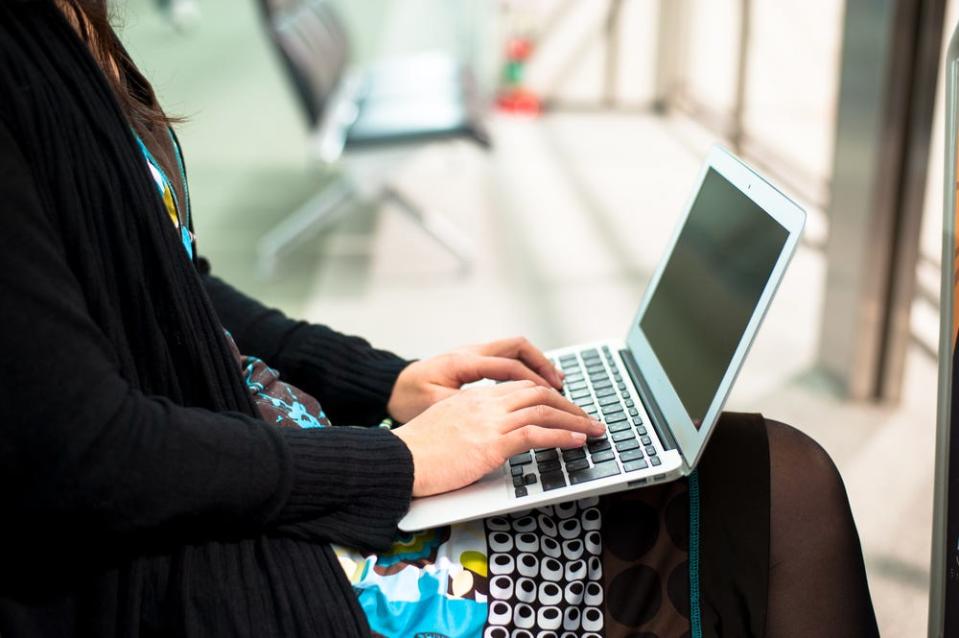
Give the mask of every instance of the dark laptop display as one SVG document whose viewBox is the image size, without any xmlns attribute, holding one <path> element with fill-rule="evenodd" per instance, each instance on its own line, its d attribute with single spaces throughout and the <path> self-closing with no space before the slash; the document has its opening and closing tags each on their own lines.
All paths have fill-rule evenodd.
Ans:
<svg viewBox="0 0 959 638">
<path fill-rule="evenodd" d="M 640 322 L 640 326 L 694 424 L 699 428 L 717 391 L 789 236 L 788 231 L 748 197 L 715 170 L 709 169 L 653 296 Z"/>
</svg>

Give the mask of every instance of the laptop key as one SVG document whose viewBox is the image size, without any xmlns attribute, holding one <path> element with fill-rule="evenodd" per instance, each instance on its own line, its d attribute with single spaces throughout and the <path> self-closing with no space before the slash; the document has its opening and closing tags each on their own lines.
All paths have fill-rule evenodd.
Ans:
<svg viewBox="0 0 959 638">
<path fill-rule="evenodd" d="M 538 464 L 538 469 L 541 474 L 555 471 L 561 469 L 561 464 L 559 460 L 551 460 L 542 462 Z"/>
<path fill-rule="evenodd" d="M 650 445 L 645 448 L 646 453 L 650 456 L 656 456 L 657 452 L 654 447 Z"/>
<path fill-rule="evenodd" d="M 523 476 L 519 475 L 521 476 L 514 476 L 513 479 L 513 486 L 515 487 L 519 487 L 525 485 L 525 482 Z"/>
<path fill-rule="evenodd" d="M 607 414 L 604 413 L 604 420 L 608 426 L 614 423 L 626 422 L 626 416 L 621 412 L 614 412 Z M 628 421 L 625 425 L 629 425 Z"/>
<path fill-rule="evenodd" d="M 524 483 L 527 485 L 531 485 L 536 483 L 537 481 L 537 475 L 535 474 L 528 474 L 524 476 Z"/>
<path fill-rule="evenodd" d="M 548 450 L 538 451 L 535 456 L 537 463 L 541 463 L 546 461 L 557 460 L 559 457 L 558 452 L 554 449 L 546 449 Z"/>
<path fill-rule="evenodd" d="M 561 471 L 556 471 L 550 472 L 541 475 L 540 479 L 544 491 L 548 491 L 564 487 L 567 485 L 565 477 Z"/>
<path fill-rule="evenodd" d="M 624 392 L 624 396 L 626 407 L 630 409 L 634 409 L 634 402 L 630 399 L 628 399 Z"/>
<path fill-rule="evenodd" d="M 590 468 L 571 473 L 570 480 L 573 485 L 612 476 L 619 474 L 620 470 L 616 462 L 611 460 L 611 461 L 599 463 Z"/>
<path fill-rule="evenodd" d="M 623 452 L 621 450 L 620 456 L 620 460 L 624 462 L 628 461 L 632 461 L 644 458 L 643 450 L 639 449 L 634 449 Z"/>
<path fill-rule="evenodd" d="M 581 353 L 584 358 L 589 356 L 590 357 L 599 357 L 599 351 L 594 348 L 590 348 L 582 351 Z M 603 351 L 609 351 L 605 346 Z"/>
<path fill-rule="evenodd" d="M 615 396 L 607 397 L 598 400 L 601 406 L 602 407 L 613 405 L 619 405 L 619 398 Z"/>
<path fill-rule="evenodd" d="M 581 380 L 571 383 L 567 383 L 567 389 L 571 392 L 582 389 L 586 388 L 587 384 L 585 380 Z"/>
<path fill-rule="evenodd" d="M 528 495 L 528 491 L 526 487 L 525 486 L 515 487 L 515 493 L 516 497 L 524 497 Z"/>
<path fill-rule="evenodd" d="M 529 452 L 525 452 L 514 456 L 509 459 L 509 463 L 511 467 L 513 467 L 526 464 L 531 462 L 532 460 L 531 456 Z"/>
<path fill-rule="evenodd" d="M 589 467 L 589 462 L 586 458 L 572 461 L 566 464 L 566 469 L 568 473 L 572 473 Z"/>
<path fill-rule="evenodd" d="M 648 434 L 645 428 L 639 425 L 636 429 L 638 434 L 641 436 Z"/>
<path fill-rule="evenodd" d="M 617 386 L 620 391 L 624 391 L 627 390 L 627 386 L 625 383 L 619 382 L 617 385 Z"/>
<path fill-rule="evenodd" d="M 571 393 L 571 397 L 574 401 L 579 399 L 588 398 L 590 397 L 590 392 L 588 388 L 582 388 L 584 389 L 577 390 Z"/>
<path fill-rule="evenodd" d="M 612 435 L 613 442 L 617 442 L 629 440 L 633 440 L 635 437 L 631 430 L 626 430 L 617 432 Z"/>
<path fill-rule="evenodd" d="M 515 477 L 516 476 L 522 475 L 524 472 L 524 466 L 522 465 L 517 465 L 515 466 L 511 466 L 511 475 Z"/>
<path fill-rule="evenodd" d="M 591 443 L 587 444 L 590 454 L 595 454 L 595 453 L 610 449 L 611 445 L 608 439 L 604 438 L 605 439 Z"/>
<path fill-rule="evenodd" d="M 635 425 L 638 426 L 642 425 L 643 423 L 642 417 L 638 415 L 632 417 L 632 420 Z"/>
<path fill-rule="evenodd" d="M 641 441 L 644 446 L 652 445 L 651 444 L 651 440 L 649 436 L 641 436 Z"/>
<path fill-rule="evenodd" d="M 616 393 L 614 389 L 610 387 L 606 387 L 606 388 L 595 390 L 596 398 L 601 399 L 608 396 L 615 396 Z"/>
<path fill-rule="evenodd" d="M 629 423 L 625 421 L 620 421 L 608 425 L 608 431 L 612 432 L 631 431 L 631 427 Z"/>
<path fill-rule="evenodd" d="M 638 459 L 633 461 L 623 463 L 623 468 L 625 472 L 629 472 L 636 471 L 647 468 L 648 466 L 647 462 L 642 459 Z"/>
<path fill-rule="evenodd" d="M 639 443 L 634 437 L 633 439 L 617 442 L 615 444 L 616 449 L 621 453 L 630 450 L 634 449 L 639 447 Z"/>
<path fill-rule="evenodd" d="M 592 454 L 592 459 L 594 464 L 597 464 L 614 459 L 615 457 L 614 453 L 610 449 L 605 451 L 597 452 Z"/>
<path fill-rule="evenodd" d="M 576 448 L 572 449 L 563 450 L 562 455 L 563 459 L 567 462 L 572 461 L 583 458 L 585 458 L 586 454 L 585 450 L 582 448 Z"/>
<path fill-rule="evenodd" d="M 658 466 L 661 464 L 661 460 L 656 456 L 651 456 L 650 459 L 650 463 L 654 466 Z"/>
<path fill-rule="evenodd" d="M 632 416 L 638 416 L 638 410 L 634 407 L 628 407 L 628 413 Z"/>
<path fill-rule="evenodd" d="M 607 440 L 607 434 L 601 434 L 603 435 L 587 437 L 587 444 L 591 444 L 601 442 Z"/>
</svg>

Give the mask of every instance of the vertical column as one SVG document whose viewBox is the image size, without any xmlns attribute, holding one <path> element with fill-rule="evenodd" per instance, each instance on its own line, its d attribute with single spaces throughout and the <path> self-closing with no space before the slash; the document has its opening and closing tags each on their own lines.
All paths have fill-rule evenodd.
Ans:
<svg viewBox="0 0 959 638">
<path fill-rule="evenodd" d="M 913 294 L 923 199 L 945 0 L 847 0 L 844 24 L 836 145 L 833 164 L 827 252 L 827 277 L 819 356 L 820 364 L 840 382 L 850 399 L 895 399 L 899 396 L 904 356 L 909 336 L 908 316 Z"/>
<path fill-rule="evenodd" d="M 657 36 L 655 81 L 653 103 L 654 110 L 662 114 L 669 111 L 680 88 L 684 71 L 687 36 L 687 18 L 690 8 L 688 0 L 660 0 Z"/>
</svg>

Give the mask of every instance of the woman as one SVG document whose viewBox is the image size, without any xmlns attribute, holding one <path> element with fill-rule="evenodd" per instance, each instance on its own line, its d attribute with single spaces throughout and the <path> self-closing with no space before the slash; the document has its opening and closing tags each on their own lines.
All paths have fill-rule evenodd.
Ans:
<svg viewBox="0 0 959 638">
<path fill-rule="evenodd" d="M 603 428 L 556 392 L 563 380 L 540 352 L 523 340 L 504 340 L 413 363 L 326 328 L 290 320 L 219 281 L 197 255 L 184 164 L 167 118 L 109 26 L 105 0 L 10 0 L 0 4 L 0 261 L 0 348 L 14 385 L 1 415 L 0 486 L 5 513 L 0 542 L 0 635 L 248 635 L 252 636 L 465 635 L 507 636 L 876 635 L 859 545 L 841 481 L 823 451 L 796 431 L 755 416 L 726 415 L 695 478 L 655 488 L 407 536 L 395 529 L 411 498 L 464 486 L 517 452 L 540 447 L 576 448 Z M 465 382 L 487 377 L 510 381 L 494 388 L 458 391 Z M 374 427 L 388 416 L 403 427 Z M 501 570 L 508 562 L 523 578 Z"/>
</svg>

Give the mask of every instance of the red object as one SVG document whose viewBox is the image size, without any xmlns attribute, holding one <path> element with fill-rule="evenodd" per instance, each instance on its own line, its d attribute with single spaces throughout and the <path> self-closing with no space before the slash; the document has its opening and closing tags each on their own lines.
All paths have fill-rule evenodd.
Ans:
<svg viewBox="0 0 959 638">
<path fill-rule="evenodd" d="M 537 96 L 531 92 L 522 88 L 518 87 L 505 90 L 498 96 L 496 102 L 499 109 L 506 112 L 519 114 L 538 115 L 541 111 L 541 105 Z"/>
<path fill-rule="evenodd" d="M 507 49 L 506 54 L 508 59 L 512 61 L 525 61 L 530 55 L 533 49 L 531 41 L 525 38 L 511 38 L 507 44 Z"/>
</svg>

